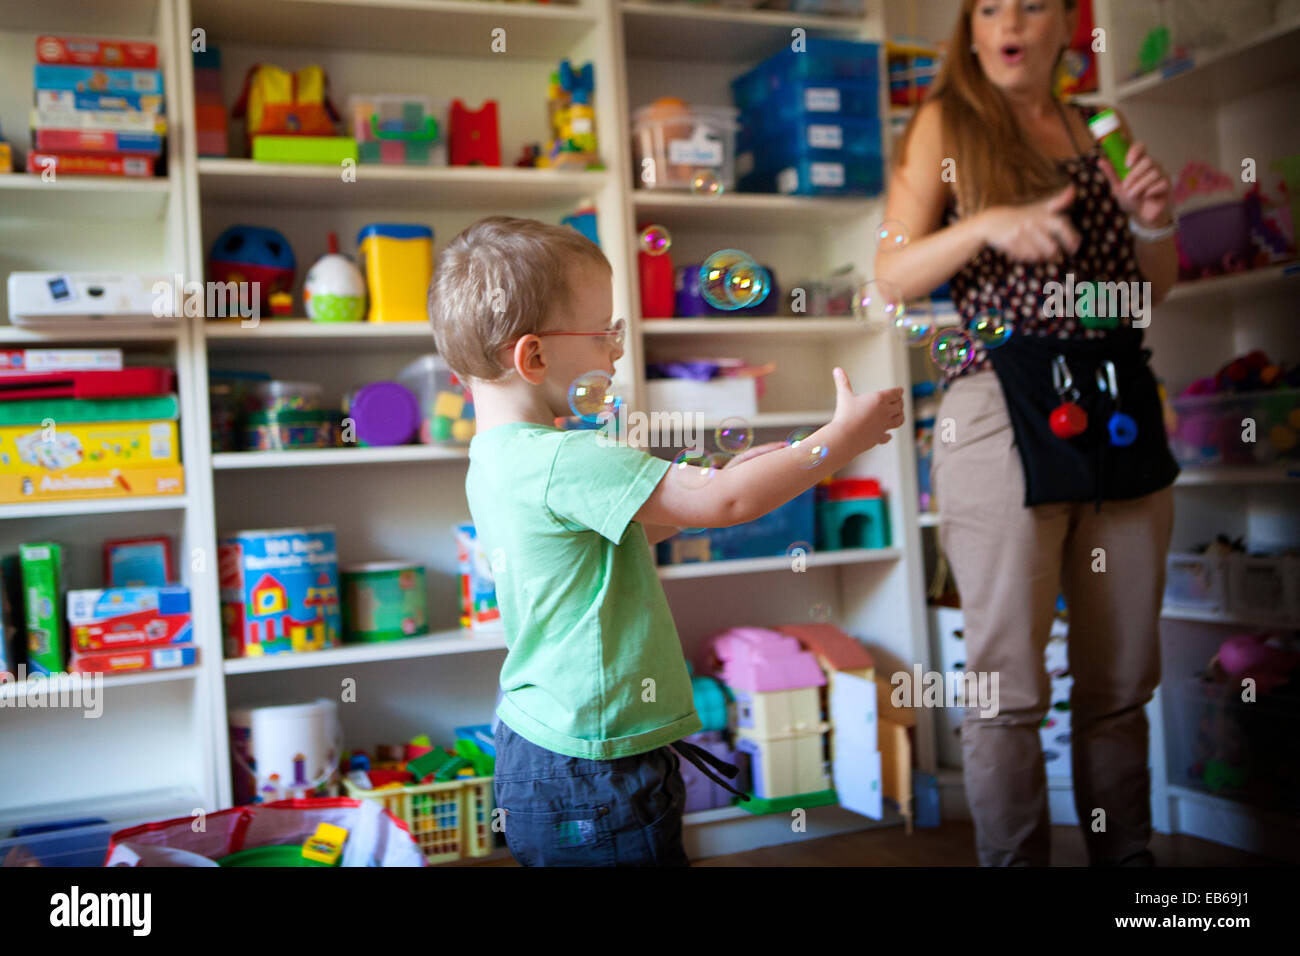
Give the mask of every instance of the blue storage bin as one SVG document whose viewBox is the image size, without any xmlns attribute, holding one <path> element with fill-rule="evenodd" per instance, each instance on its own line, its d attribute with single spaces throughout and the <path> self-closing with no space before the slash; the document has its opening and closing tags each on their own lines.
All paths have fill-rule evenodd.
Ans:
<svg viewBox="0 0 1300 956">
<path fill-rule="evenodd" d="M 828 81 L 816 80 L 797 80 L 785 83 L 775 90 L 760 103 L 743 111 L 739 117 L 743 134 L 771 135 L 796 123 L 821 121 L 825 117 L 850 117 L 875 120 L 879 124 L 880 108 L 878 85 L 872 82 L 849 80 Z"/>
<path fill-rule="evenodd" d="M 769 151 L 793 147 L 805 149 L 813 160 L 831 162 L 882 155 L 881 131 L 879 120 L 847 117 L 827 117 L 813 121 L 784 125 L 773 128 L 747 127 L 743 130 L 737 144 L 737 171 L 742 175 L 761 165 L 760 156 Z"/>
<path fill-rule="evenodd" d="M 796 542 L 812 542 L 815 531 L 815 487 L 756 520 L 727 528 L 706 529 L 692 534 L 683 533 L 657 544 L 657 557 L 661 565 L 677 564 L 706 560 L 727 560 L 762 557 L 781 556 Z"/>
<path fill-rule="evenodd" d="M 835 39 L 807 38 L 805 52 L 796 52 L 788 47 L 731 82 L 735 104 L 742 109 L 753 108 L 763 103 L 767 97 L 788 83 L 799 80 L 856 80 L 873 87 L 878 97 L 879 71 L 879 44 Z"/>
<path fill-rule="evenodd" d="M 105 861 L 111 836 L 121 825 L 111 824 L 100 818 L 89 818 L 62 822 L 20 827 L 14 831 L 12 838 L 0 840 L 0 867 L 13 855 L 15 861 L 29 855 L 44 867 L 101 867 Z"/>
<path fill-rule="evenodd" d="M 815 196 L 877 195 L 883 187 L 883 162 L 879 153 L 856 157 L 841 150 L 810 150 L 805 143 L 770 139 L 759 154 L 748 150 L 738 158 L 738 190 L 743 191 Z"/>
</svg>

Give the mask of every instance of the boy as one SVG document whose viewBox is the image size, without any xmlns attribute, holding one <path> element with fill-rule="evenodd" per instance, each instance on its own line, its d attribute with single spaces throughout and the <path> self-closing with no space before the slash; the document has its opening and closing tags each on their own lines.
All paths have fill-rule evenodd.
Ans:
<svg viewBox="0 0 1300 956">
<path fill-rule="evenodd" d="M 623 322 L 612 323 L 611 268 L 599 248 L 571 228 L 493 216 L 469 227 L 443 250 L 428 299 L 437 350 L 474 393 L 476 421 L 466 485 L 470 511 L 485 552 L 491 555 L 508 652 L 501 674 L 495 788 L 510 851 L 522 865 L 688 865 L 681 832 L 685 796 L 678 752 L 716 779 L 699 761 L 705 752 L 680 739 L 700 730 L 685 660 L 649 546 L 685 527 L 726 527 L 757 518 L 816 484 L 903 423 L 902 389 L 857 397 L 840 368 L 834 371 L 838 400 L 834 419 L 807 441 L 828 449 L 815 467 L 805 451 L 778 443 L 752 449 L 710 476 L 613 442 L 592 430 L 558 430 L 553 419 L 571 415 L 567 390 L 576 378 L 597 370 L 610 375 L 623 351 Z M 733 777 L 737 770 L 709 756 L 703 757 Z"/>
</svg>

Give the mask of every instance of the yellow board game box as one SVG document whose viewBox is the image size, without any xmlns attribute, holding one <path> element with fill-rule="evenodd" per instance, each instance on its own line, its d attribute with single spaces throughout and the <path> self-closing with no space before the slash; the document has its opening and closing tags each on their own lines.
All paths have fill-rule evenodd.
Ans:
<svg viewBox="0 0 1300 956">
<path fill-rule="evenodd" d="M 27 474 L 0 473 L 0 502 L 5 504 L 74 499 L 168 495 L 184 494 L 184 470 L 181 464 L 123 469 L 115 466 L 79 469 L 61 472 L 51 472 L 32 467 Z"/>
<path fill-rule="evenodd" d="M 28 475 L 47 473 L 80 474 L 85 473 L 105 474 L 109 468 L 136 469 L 179 463 L 178 429 L 175 421 L 107 422 L 64 424 L 50 418 L 40 425 L 0 426 L 0 475 Z"/>
</svg>

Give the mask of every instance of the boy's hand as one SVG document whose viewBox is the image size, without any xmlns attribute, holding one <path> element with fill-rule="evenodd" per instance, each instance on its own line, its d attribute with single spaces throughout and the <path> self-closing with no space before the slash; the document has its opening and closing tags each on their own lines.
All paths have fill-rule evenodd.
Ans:
<svg viewBox="0 0 1300 956">
<path fill-rule="evenodd" d="M 891 440 L 890 430 L 900 427 L 904 423 L 903 391 L 900 387 L 859 395 L 853 393 L 847 375 L 842 368 L 836 367 L 833 371 L 837 394 L 837 402 L 834 420 L 850 429 L 855 447 L 865 450 Z"/>
<path fill-rule="evenodd" d="M 769 452 L 775 450 L 785 447 L 785 442 L 772 442 L 753 447 L 736 455 L 727 461 L 723 467 L 728 468 L 736 465 L 742 462 Z"/>
</svg>

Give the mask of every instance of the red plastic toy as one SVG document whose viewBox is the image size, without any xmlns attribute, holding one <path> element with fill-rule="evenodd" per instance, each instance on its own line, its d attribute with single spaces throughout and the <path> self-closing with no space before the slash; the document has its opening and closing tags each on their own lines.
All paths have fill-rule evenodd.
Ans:
<svg viewBox="0 0 1300 956">
<path fill-rule="evenodd" d="M 500 167 L 500 144 L 497 101 L 488 99 L 478 111 L 471 111 L 458 99 L 453 99 L 450 109 L 449 165 L 479 165 Z"/>
</svg>

